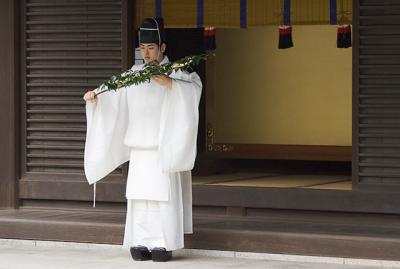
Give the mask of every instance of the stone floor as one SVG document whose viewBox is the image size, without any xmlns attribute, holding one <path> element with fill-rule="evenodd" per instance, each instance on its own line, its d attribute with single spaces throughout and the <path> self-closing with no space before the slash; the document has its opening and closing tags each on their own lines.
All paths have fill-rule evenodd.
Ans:
<svg viewBox="0 0 400 269">
<path fill-rule="evenodd" d="M 385 267 L 400 267 L 398 262 L 363 260 L 336 258 L 265 254 L 199 250 L 191 250 L 185 249 L 174 252 L 172 261 L 164 263 L 155 263 L 151 261 L 138 262 L 131 259 L 129 252 L 117 245 L 83 244 L 45 241 L 0 239 L 0 269 L 67 269 L 97 269 L 150 268 L 188 268 L 192 269 L 201 268 L 213 269 L 218 268 L 226 268 L 255 269 L 259 268 L 278 269 L 300 269 L 304 268 L 311 269 L 369 269 Z"/>
</svg>

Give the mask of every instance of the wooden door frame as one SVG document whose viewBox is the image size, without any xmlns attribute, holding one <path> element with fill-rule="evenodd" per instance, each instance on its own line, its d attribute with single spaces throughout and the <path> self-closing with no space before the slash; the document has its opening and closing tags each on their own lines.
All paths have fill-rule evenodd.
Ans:
<svg viewBox="0 0 400 269">
<path fill-rule="evenodd" d="M 353 0 L 353 6 L 352 10 L 353 16 L 352 57 L 352 186 L 353 190 L 358 189 L 359 177 L 359 11 L 360 5 L 359 0 Z"/>
<path fill-rule="evenodd" d="M 0 208 L 14 208 L 18 206 L 16 178 L 18 178 L 19 165 L 19 130 L 18 126 L 20 109 L 19 104 L 19 93 L 18 66 L 19 49 L 20 45 L 18 35 L 19 24 L 18 7 L 19 1 L 7 0 L 0 3 L 1 22 L 0 27 L 0 35 L 2 42 L 2 58 L 4 61 L 0 67 L 0 80 L 3 86 L 0 89 L 1 98 L 0 99 L 0 148 L 2 155 L 2 159 L 0 163 Z"/>
</svg>

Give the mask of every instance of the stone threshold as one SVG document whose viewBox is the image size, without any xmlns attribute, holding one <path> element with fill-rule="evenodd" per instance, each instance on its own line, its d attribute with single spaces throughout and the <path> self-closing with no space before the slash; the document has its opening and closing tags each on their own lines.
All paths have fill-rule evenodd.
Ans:
<svg viewBox="0 0 400 269">
<path fill-rule="evenodd" d="M 318 256 L 296 255 L 278 254 L 264 253 L 246 252 L 232 251 L 208 250 L 202 249 L 182 249 L 174 251 L 175 253 L 187 256 L 194 256 L 217 257 L 240 259 L 265 260 L 301 262 L 350 265 L 367 266 L 375 266 L 385 268 L 400 268 L 400 261 L 386 260 L 360 259 L 341 257 L 330 257 Z M 117 250 L 126 251 L 121 245 L 115 244 L 81 243 L 77 242 L 54 241 L 15 239 L 10 239 L 0 238 L 0 246 L 14 246 L 47 247 L 51 247 L 81 249 L 108 250 Z"/>
</svg>

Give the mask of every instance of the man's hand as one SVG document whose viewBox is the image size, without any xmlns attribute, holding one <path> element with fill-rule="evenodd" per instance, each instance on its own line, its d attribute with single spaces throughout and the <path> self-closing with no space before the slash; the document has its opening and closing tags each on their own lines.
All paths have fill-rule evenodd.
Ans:
<svg viewBox="0 0 400 269">
<path fill-rule="evenodd" d="M 153 76 L 150 78 L 162 86 L 166 86 L 167 88 L 171 90 L 172 88 L 172 79 L 170 77 L 161 75 L 155 75 L 157 76 Z"/>
<path fill-rule="evenodd" d="M 84 100 L 86 101 L 95 102 L 97 99 L 96 95 L 94 91 L 88 91 L 88 93 L 87 91 L 83 97 Z"/>
</svg>

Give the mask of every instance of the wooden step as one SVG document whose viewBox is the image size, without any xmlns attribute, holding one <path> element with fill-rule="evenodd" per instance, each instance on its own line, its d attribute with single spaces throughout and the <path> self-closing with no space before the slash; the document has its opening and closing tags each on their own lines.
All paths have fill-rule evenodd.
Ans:
<svg viewBox="0 0 400 269">
<path fill-rule="evenodd" d="M 400 260 L 400 216 L 396 215 L 316 212 L 281 210 L 264 211 L 263 215 L 254 215 L 251 210 L 247 210 L 248 216 L 239 216 L 196 213 L 194 217 L 194 233 L 185 237 L 185 248 L 273 253 L 342 257 L 377 259 Z M 96 209 L 64 208 L 33 208 L 28 208 L 0 210 L 0 238 L 10 238 L 44 240 L 122 244 L 126 211 L 118 209 L 110 209 L 100 210 Z"/>
<path fill-rule="evenodd" d="M 121 244 L 123 236 L 123 229 L 125 218 L 125 212 L 100 211 L 96 211 L 72 209 L 38 209 L 0 210 L 0 238 L 11 238 L 45 240 L 67 241 L 80 242 L 90 242 L 116 244 Z"/>
<path fill-rule="evenodd" d="M 186 237 L 185 248 L 210 249 L 232 251 L 257 252 L 283 254 L 317 256 L 358 258 L 392 260 L 400 260 L 400 227 L 379 227 L 379 225 L 362 226 L 342 224 L 310 223 L 287 219 L 279 221 L 227 219 L 201 219 L 197 218 L 194 233 Z"/>
</svg>

